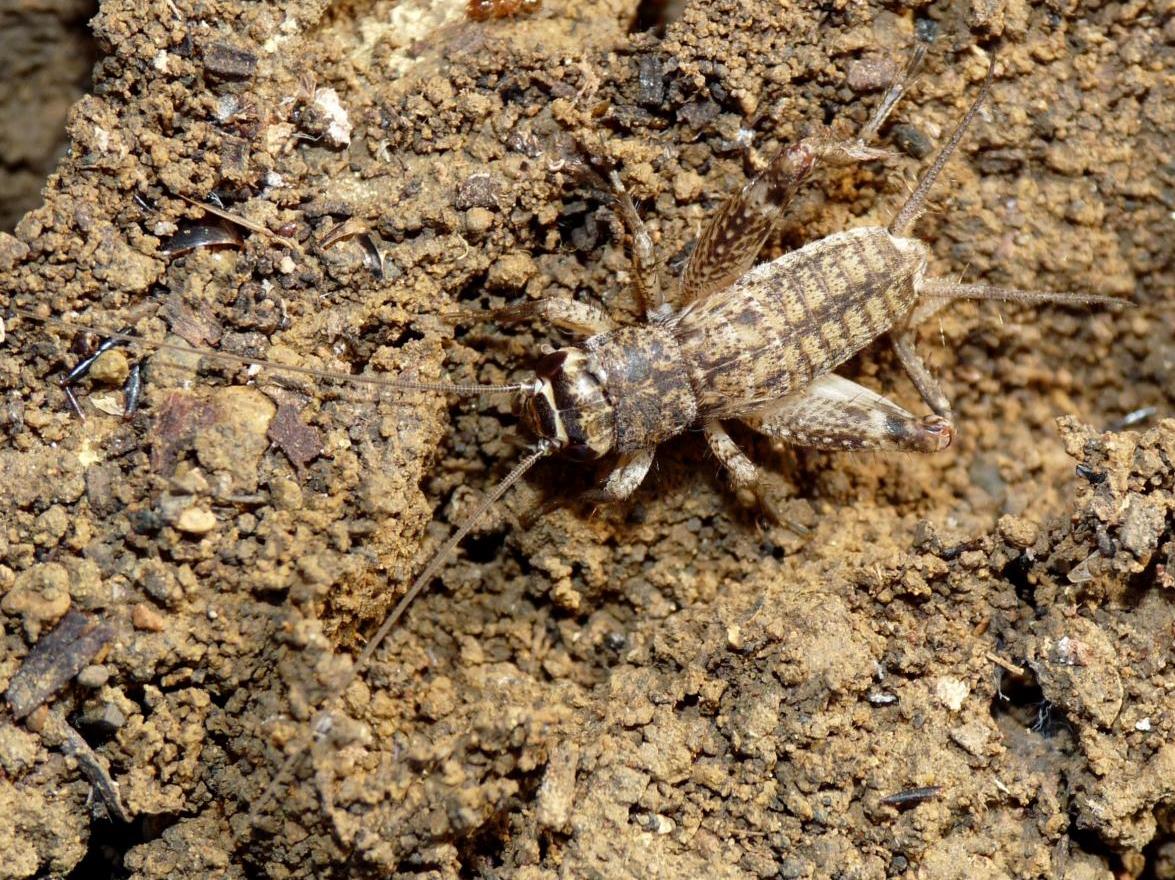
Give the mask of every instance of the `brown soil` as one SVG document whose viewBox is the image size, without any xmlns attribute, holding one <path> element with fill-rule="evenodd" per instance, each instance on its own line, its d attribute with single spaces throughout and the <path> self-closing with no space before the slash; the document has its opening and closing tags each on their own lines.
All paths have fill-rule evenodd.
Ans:
<svg viewBox="0 0 1175 880">
<path fill-rule="evenodd" d="M 69 107 L 85 93 L 97 53 L 85 23 L 98 9 L 94 0 L 38 0 L 30 2 L 0 4 L 0 230 L 11 232 L 24 213 L 40 204 L 46 176 L 52 171 L 64 153 L 67 143 L 64 128 Z"/>
<path fill-rule="evenodd" d="M 536 328 L 450 327 L 447 309 L 573 295 L 635 320 L 624 251 L 602 197 L 555 167 L 571 134 L 619 167 L 639 198 L 671 277 L 708 214 L 772 152 L 818 123 L 859 126 L 917 33 L 934 38 L 924 74 L 882 135 L 896 159 L 827 174 L 796 201 L 770 254 L 848 226 L 884 222 L 976 91 L 992 49 L 1001 57 L 994 93 L 920 226 L 940 274 L 1034 288 L 1093 290 L 1132 298 L 1128 312 L 955 306 L 925 329 L 921 346 L 956 406 L 958 443 L 939 456 L 847 456 L 778 450 L 744 432 L 738 440 L 791 490 L 781 507 L 811 534 L 768 523 L 731 493 L 695 435 L 668 444 L 633 501 L 605 511 L 565 504 L 524 528 L 528 513 L 592 479 L 573 463 L 546 462 L 490 517 L 412 610 L 273 803 L 259 799 L 326 690 L 436 546 L 522 451 L 508 406 L 320 389 L 305 380 L 252 382 L 243 368 L 192 369 L 182 354 L 154 353 L 139 414 L 117 419 L 122 359 L 109 357 L 84 391 L 87 421 L 71 417 L 53 380 L 72 359 L 70 332 L 11 319 L 0 355 L 2 684 L 71 608 L 112 628 L 105 649 L 28 718 L 0 726 L 0 873 L 6 876 L 255 877 L 1175 877 L 1175 421 L 1172 415 L 1175 17 L 1163 5 L 825 4 L 822 13 L 767 2 L 693 1 L 662 31 L 633 32 L 633 5 L 546 3 L 534 16 L 472 23 L 460 3 L 109 3 L 93 22 L 104 55 L 68 121 L 70 149 L 37 208 L 0 240 L 0 291 L 48 315 L 320 367 L 495 382 L 521 376 L 548 338 Z M 891 355 L 880 345 L 850 365 L 850 374 L 922 411 Z M 295 250 L 263 233 L 227 234 L 188 203 L 217 193 L 227 208 L 301 243 Z M 110 820 L 84 749 L 70 744 L 65 721 L 82 734 L 115 783 L 131 821 Z M 173 253 L 176 231 L 226 239 L 224 246 Z M 323 250 L 322 234 L 347 219 L 362 233 Z M 378 278 L 363 245 L 367 233 L 385 260 Z M 1118 420 L 1147 406 L 1155 415 L 1126 431 Z"/>
</svg>

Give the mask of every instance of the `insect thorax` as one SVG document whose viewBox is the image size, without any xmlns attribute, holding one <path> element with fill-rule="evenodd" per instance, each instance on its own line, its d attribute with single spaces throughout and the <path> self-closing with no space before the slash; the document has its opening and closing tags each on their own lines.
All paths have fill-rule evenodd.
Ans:
<svg viewBox="0 0 1175 880">
<path fill-rule="evenodd" d="M 698 411 L 697 397 L 691 385 L 680 347 L 672 332 L 666 326 L 652 325 L 639 327 L 626 327 L 588 339 L 582 346 L 613 408 L 615 427 L 615 452 L 624 453 L 652 447 L 684 431 L 696 422 Z"/>
<path fill-rule="evenodd" d="M 651 447 L 687 429 L 697 418 L 697 403 L 684 368 L 679 347 L 669 331 L 659 326 L 647 327 L 627 327 L 593 337 L 580 346 L 561 349 L 545 357 L 535 369 L 539 380 L 534 394 L 524 401 L 521 415 L 524 425 L 535 435 L 553 440 L 561 452 L 574 459 L 594 459 L 613 452 L 622 454 Z"/>
</svg>

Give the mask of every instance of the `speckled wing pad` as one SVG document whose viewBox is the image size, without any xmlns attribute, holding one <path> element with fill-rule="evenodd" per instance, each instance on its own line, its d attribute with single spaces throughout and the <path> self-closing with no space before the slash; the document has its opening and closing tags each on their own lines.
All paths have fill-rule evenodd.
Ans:
<svg viewBox="0 0 1175 880">
<path fill-rule="evenodd" d="M 783 150 L 766 170 L 725 203 L 704 230 L 691 255 L 683 275 L 678 304 L 683 305 L 729 286 L 752 266 L 777 219 L 816 164 L 816 154 L 807 143 L 801 142 Z"/>
</svg>

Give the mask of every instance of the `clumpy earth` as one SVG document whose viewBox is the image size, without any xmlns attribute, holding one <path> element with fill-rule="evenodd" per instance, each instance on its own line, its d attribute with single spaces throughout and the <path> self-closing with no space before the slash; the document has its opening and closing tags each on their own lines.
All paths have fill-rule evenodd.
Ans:
<svg viewBox="0 0 1175 880">
<path fill-rule="evenodd" d="M 852 134 L 920 37 L 931 42 L 924 73 L 881 134 L 893 159 L 824 173 L 796 199 L 765 257 L 852 225 L 886 223 L 976 91 L 993 50 L 1001 59 L 992 94 L 919 227 L 940 274 L 1039 289 L 1090 290 L 1133 300 L 1127 311 L 955 305 L 923 329 L 921 348 L 956 406 L 958 441 L 939 455 L 837 455 L 780 449 L 744 432 L 737 439 L 767 469 L 788 528 L 731 492 L 695 435 L 669 443 L 632 501 L 596 511 L 572 499 L 595 475 L 569 462 L 544 462 L 479 526 L 321 725 L 310 751 L 265 795 L 320 704 L 433 550 L 523 452 L 508 403 L 370 391 L 160 351 L 145 354 L 142 407 L 126 420 L 119 385 L 138 353 L 112 352 L 78 388 L 87 419 L 72 416 L 55 381 L 79 356 L 75 330 L 10 316 L 0 353 L 1 685 L 38 696 L 0 721 L 0 875 L 15 877 L 682 877 L 1175 878 L 1175 421 L 1172 416 L 1175 17 L 1164 4 L 834 3 L 815 8 L 724 0 L 662 5 L 545 3 L 537 13 L 474 23 L 460 2 L 104 2 L 91 22 L 101 52 L 89 93 L 68 112 L 68 150 L 36 207 L 0 238 L 0 287 L 8 304 L 110 330 L 335 371 L 488 382 L 517 380 L 553 337 L 541 326 L 453 325 L 451 311 L 571 296 L 636 320 L 624 244 L 605 196 L 568 171 L 580 149 L 620 169 L 649 223 L 671 284 L 706 218 L 779 147 L 826 124 Z M 924 411 L 883 344 L 849 363 L 846 374 Z M 214 199 L 248 228 L 196 207 Z"/>
<path fill-rule="evenodd" d="M 7 3 L 0 7 L 0 230 L 10 232 L 24 213 L 40 204 L 45 178 L 56 166 L 66 146 L 65 122 L 68 111 L 87 89 L 96 52 L 85 23 L 98 8 L 94 0 L 40 0 L 27 3 Z"/>
</svg>

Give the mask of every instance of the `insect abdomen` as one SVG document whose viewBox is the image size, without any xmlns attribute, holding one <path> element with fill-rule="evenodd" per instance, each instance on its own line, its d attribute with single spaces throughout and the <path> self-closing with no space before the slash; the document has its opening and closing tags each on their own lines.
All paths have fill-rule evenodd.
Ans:
<svg viewBox="0 0 1175 880">
<path fill-rule="evenodd" d="M 751 270 L 725 291 L 717 292 L 687 308 L 674 322 L 674 330 L 688 365 L 702 416 L 725 417 L 745 413 L 807 385 L 815 378 L 832 370 L 906 316 L 915 303 L 915 280 L 925 267 L 925 250 L 919 241 L 895 238 L 882 228 L 868 227 L 835 234 Z"/>
</svg>

